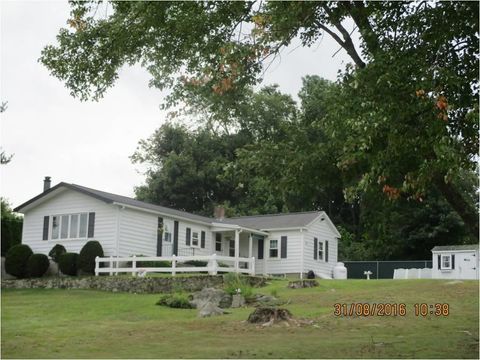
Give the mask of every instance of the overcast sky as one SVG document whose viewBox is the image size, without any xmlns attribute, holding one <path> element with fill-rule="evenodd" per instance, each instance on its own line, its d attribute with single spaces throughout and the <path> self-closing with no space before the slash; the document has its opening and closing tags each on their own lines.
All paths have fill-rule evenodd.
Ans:
<svg viewBox="0 0 480 360">
<path fill-rule="evenodd" d="M 134 196 L 133 187 L 144 183 L 144 176 L 138 172 L 139 167 L 130 162 L 129 157 L 135 150 L 139 140 L 147 137 L 164 122 L 165 114 L 158 108 L 165 94 L 148 87 L 149 74 L 140 67 L 124 68 L 118 82 L 99 102 L 80 102 L 69 95 L 69 91 L 37 61 L 44 46 L 55 43 L 55 37 L 59 29 L 66 26 L 70 8 L 65 1 L 10 1 L 0 0 L 1 26 L 0 73 L 0 99 L 8 102 L 8 110 L 1 115 L 1 146 L 4 151 L 15 154 L 10 164 L 1 166 L 1 196 L 7 198 L 12 205 L 17 206 L 43 191 L 43 177 L 52 176 L 52 186 L 61 181 L 78 184 L 127 196 Z M 295 46 L 285 50 L 280 61 L 271 66 L 265 76 L 264 84 L 278 83 L 283 91 L 296 96 L 301 86 L 301 78 L 306 75 L 314 74 L 333 80 L 349 59 L 343 50 L 331 58 L 340 47 L 326 35 L 319 45 L 309 49 L 298 48 L 290 53 Z"/>
</svg>

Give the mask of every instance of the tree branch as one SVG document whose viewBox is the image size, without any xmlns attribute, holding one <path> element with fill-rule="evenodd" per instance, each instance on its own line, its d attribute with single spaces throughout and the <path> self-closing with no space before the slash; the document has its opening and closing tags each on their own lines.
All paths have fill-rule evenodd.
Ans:
<svg viewBox="0 0 480 360">
<path fill-rule="evenodd" d="M 317 25 L 335 39 L 346 51 L 355 63 L 359 68 L 364 68 L 366 65 L 356 50 L 350 35 L 349 33 L 338 20 L 336 20 L 332 13 L 327 5 L 322 5 L 323 9 L 327 14 L 331 23 L 339 30 L 343 38 L 343 42 L 339 36 L 329 29 L 324 25 L 318 22 L 317 21 Z"/>
</svg>

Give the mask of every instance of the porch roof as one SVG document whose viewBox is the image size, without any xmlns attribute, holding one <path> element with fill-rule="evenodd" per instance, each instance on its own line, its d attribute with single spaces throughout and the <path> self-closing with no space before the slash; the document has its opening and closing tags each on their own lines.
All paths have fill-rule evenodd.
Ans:
<svg viewBox="0 0 480 360">
<path fill-rule="evenodd" d="M 212 229 L 210 229 L 214 232 L 220 232 L 233 231 L 240 230 L 253 233 L 255 234 L 264 235 L 268 235 L 268 233 L 260 230 L 242 226 L 231 224 L 217 222 L 213 222 L 212 225 Z"/>
<path fill-rule="evenodd" d="M 239 226 L 253 229 L 266 230 L 294 228 L 301 228 L 306 227 L 323 213 L 323 211 L 312 211 L 310 212 L 287 213 L 249 216 L 236 217 L 230 218 L 226 218 L 222 220 L 218 220 L 219 223 L 230 224 L 234 224 Z"/>
</svg>

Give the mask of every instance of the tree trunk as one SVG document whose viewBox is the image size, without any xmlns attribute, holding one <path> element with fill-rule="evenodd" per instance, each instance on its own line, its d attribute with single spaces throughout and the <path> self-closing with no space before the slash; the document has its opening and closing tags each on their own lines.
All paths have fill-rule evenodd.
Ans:
<svg viewBox="0 0 480 360">
<path fill-rule="evenodd" d="M 437 176 L 434 180 L 435 185 L 451 206 L 458 214 L 460 216 L 468 230 L 471 236 L 478 241 L 479 239 L 479 219 L 477 210 L 467 202 L 459 191 L 454 187 L 452 183 L 446 183 L 443 178 Z"/>
</svg>

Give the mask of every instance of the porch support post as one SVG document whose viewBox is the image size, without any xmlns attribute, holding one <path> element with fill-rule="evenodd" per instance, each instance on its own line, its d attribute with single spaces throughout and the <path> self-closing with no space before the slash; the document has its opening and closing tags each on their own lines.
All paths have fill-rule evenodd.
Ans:
<svg viewBox="0 0 480 360">
<path fill-rule="evenodd" d="M 239 270 L 239 260 L 238 262 L 239 254 L 239 248 L 240 230 L 235 230 L 235 268 L 235 272 L 238 272 Z"/>
<path fill-rule="evenodd" d="M 264 247 L 263 266 L 263 272 L 264 276 L 267 276 L 268 272 L 267 265 L 267 256 L 269 256 L 269 238 L 270 237 L 266 236 L 264 238 Z"/>
<path fill-rule="evenodd" d="M 253 244 L 252 233 L 250 233 L 249 235 L 249 239 L 248 256 L 249 258 L 253 257 Z"/>
</svg>

